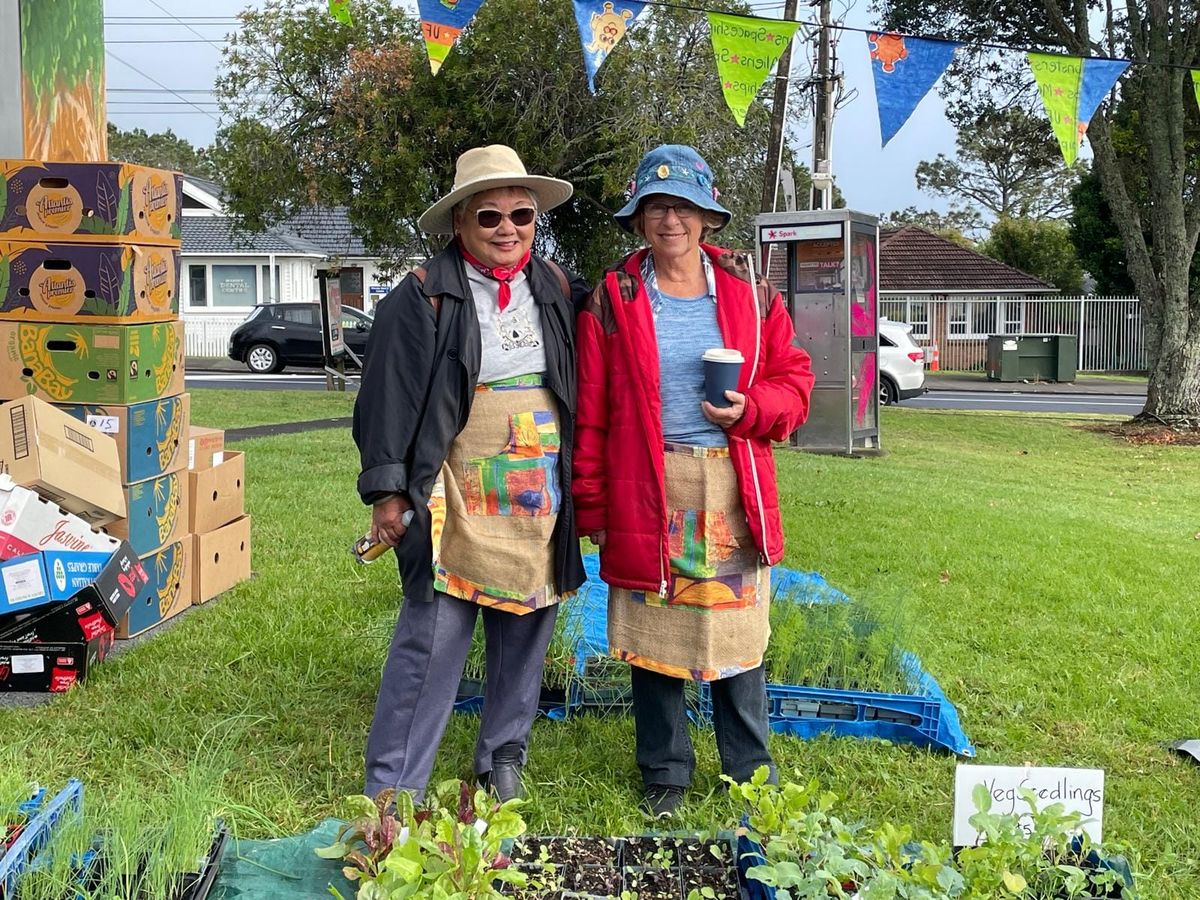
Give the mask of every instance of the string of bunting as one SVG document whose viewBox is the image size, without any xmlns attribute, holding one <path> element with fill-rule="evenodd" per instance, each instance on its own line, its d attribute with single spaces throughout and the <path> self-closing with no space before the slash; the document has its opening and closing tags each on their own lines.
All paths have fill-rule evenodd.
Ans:
<svg viewBox="0 0 1200 900">
<path fill-rule="evenodd" d="M 738 126 L 744 126 L 746 112 L 796 34 L 807 40 L 821 24 L 731 13 L 666 0 L 572 0 L 589 88 L 594 95 L 597 72 L 648 4 L 704 12 L 708 19 L 713 50 L 725 101 Z M 1049 54 L 1012 46 L 980 43 L 971 47 L 1025 53 L 1053 131 L 1068 166 L 1075 162 L 1093 114 L 1131 64 L 1188 68 L 1183 66 L 1107 58 Z M 871 64 L 883 146 L 897 134 L 966 44 L 949 40 L 856 28 L 838 24 L 829 28 L 864 33 Z M 485 0 L 418 0 L 421 25 L 432 72 L 436 75 L 456 41 Z M 329 12 L 340 22 L 351 25 L 350 0 L 329 0 Z M 1200 68 L 1189 68 L 1198 106 L 1200 102 Z"/>
</svg>

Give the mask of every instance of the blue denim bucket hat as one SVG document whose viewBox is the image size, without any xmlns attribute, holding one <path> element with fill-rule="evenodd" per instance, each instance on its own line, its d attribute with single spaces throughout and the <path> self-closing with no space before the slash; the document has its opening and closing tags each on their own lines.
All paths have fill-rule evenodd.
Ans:
<svg viewBox="0 0 1200 900">
<path fill-rule="evenodd" d="M 691 147 L 684 145 L 661 145 L 647 153 L 638 165 L 631 187 L 632 195 L 629 202 L 613 217 L 625 231 L 632 231 L 631 221 L 643 200 L 650 195 L 669 195 L 689 201 L 702 209 L 722 216 L 722 228 L 728 223 L 732 214 L 717 202 L 718 192 L 715 187 L 712 170 L 703 158 Z"/>
</svg>

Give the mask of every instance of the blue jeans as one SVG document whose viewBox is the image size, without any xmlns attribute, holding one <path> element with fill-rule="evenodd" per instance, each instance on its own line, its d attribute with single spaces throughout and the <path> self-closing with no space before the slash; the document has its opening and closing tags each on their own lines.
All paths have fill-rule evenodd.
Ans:
<svg viewBox="0 0 1200 900">
<path fill-rule="evenodd" d="M 634 666 L 631 673 L 636 739 L 636 758 L 645 785 L 659 784 L 686 787 L 690 784 L 695 766 L 695 757 L 688 730 L 684 680 Z M 763 666 L 731 677 L 710 682 L 715 735 L 723 773 L 740 782 L 747 781 L 759 766 L 769 766 L 774 780 L 776 770 L 767 745 L 769 726 Z"/>
</svg>

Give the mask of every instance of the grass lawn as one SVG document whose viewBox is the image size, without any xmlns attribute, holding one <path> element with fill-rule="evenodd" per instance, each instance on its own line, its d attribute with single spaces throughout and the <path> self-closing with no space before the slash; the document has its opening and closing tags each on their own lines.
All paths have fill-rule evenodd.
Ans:
<svg viewBox="0 0 1200 900">
<path fill-rule="evenodd" d="M 1200 733 L 1200 646 L 1194 617 L 1200 579 L 1200 448 L 1129 447 L 1058 418 L 886 409 L 883 421 L 888 457 L 871 461 L 779 453 L 790 566 L 818 570 L 854 597 L 878 593 L 903 598 L 918 625 L 911 645 L 956 704 L 984 763 L 1101 766 L 1107 771 L 1106 836 L 1135 848 L 1143 898 L 1200 897 L 1200 833 L 1195 816 L 1200 770 L 1165 753 L 1159 742 Z M 226 811 L 243 834 L 260 835 L 307 829 L 360 787 L 361 751 L 397 602 L 395 565 L 356 566 L 346 549 L 368 521 L 353 491 L 358 459 L 345 430 L 245 441 L 249 510 L 254 516 L 256 578 L 168 631 L 98 669 L 88 685 L 43 708 L 0 710 L 0 765 L 19 767 L 45 783 L 82 775 L 94 800 L 107 792 L 157 793 L 192 759 L 221 770 Z M 535 833 L 627 834 L 643 830 L 630 719 L 581 718 L 536 724 L 528 773 L 534 792 L 526 816 Z M 913 823 L 920 838 L 949 839 L 954 759 L 903 746 L 829 738 L 811 742 L 775 736 L 772 745 L 784 777 L 819 780 L 842 797 L 845 815 Z M 729 824 L 736 812 L 720 793 L 712 734 L 695 733 L 700 763 L 681 826 L 704 829 Z M 435 777 L 467 775 L 477 720 L 453 717 Z M 198 390 L 203 421 L 244 423 L 245 410 Z M 267 396 L 272 413 L 292 409 L 317 419 L 315 397 Z"/>
<path fill-rule="evenodd" d="M 203 389 L 191 390 L 191 422 L 199 426 L 229 429 L 261 425 L 345 417 L 352 415 L 355 392 L 298 391 Z"/>
</svg>

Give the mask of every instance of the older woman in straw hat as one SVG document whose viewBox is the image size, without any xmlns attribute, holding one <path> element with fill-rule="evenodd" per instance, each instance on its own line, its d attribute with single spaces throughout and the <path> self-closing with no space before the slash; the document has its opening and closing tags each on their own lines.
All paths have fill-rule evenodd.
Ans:
<svg viewBox="0 0 1200 900">
<path fill-rule="evenodd" d="M 573 345 L 575 306 L 587 293 L 587 285 L 531 251 L 537 215 L 567 201 L 573 188 L 562 180 L 528 174 L 515 151 L 503 145 L 469 149 L 459 158 L 453 189 L 420 217 L 420 229 L 455 236 L 444 250 L 409 275 L 378 306 L 354 414 L 354 437 L 361 454 L 360 495 L 372 508 L 372 536 L 396 549 L 405 597 L 384 669 L 366 752 L 366 792 L 373 796 L 391 787 L 422 796 L 453 704 L 481 607 L 486 641 L 486 690 L 473 768 L 502 800 L 519 795 L 531 724 L 537 709 L 543 662 L 561 597 L 577 589 L 584 577 L 573 518 L 570 453 L 574 428 L 575 372 Z"/>
</svg>

